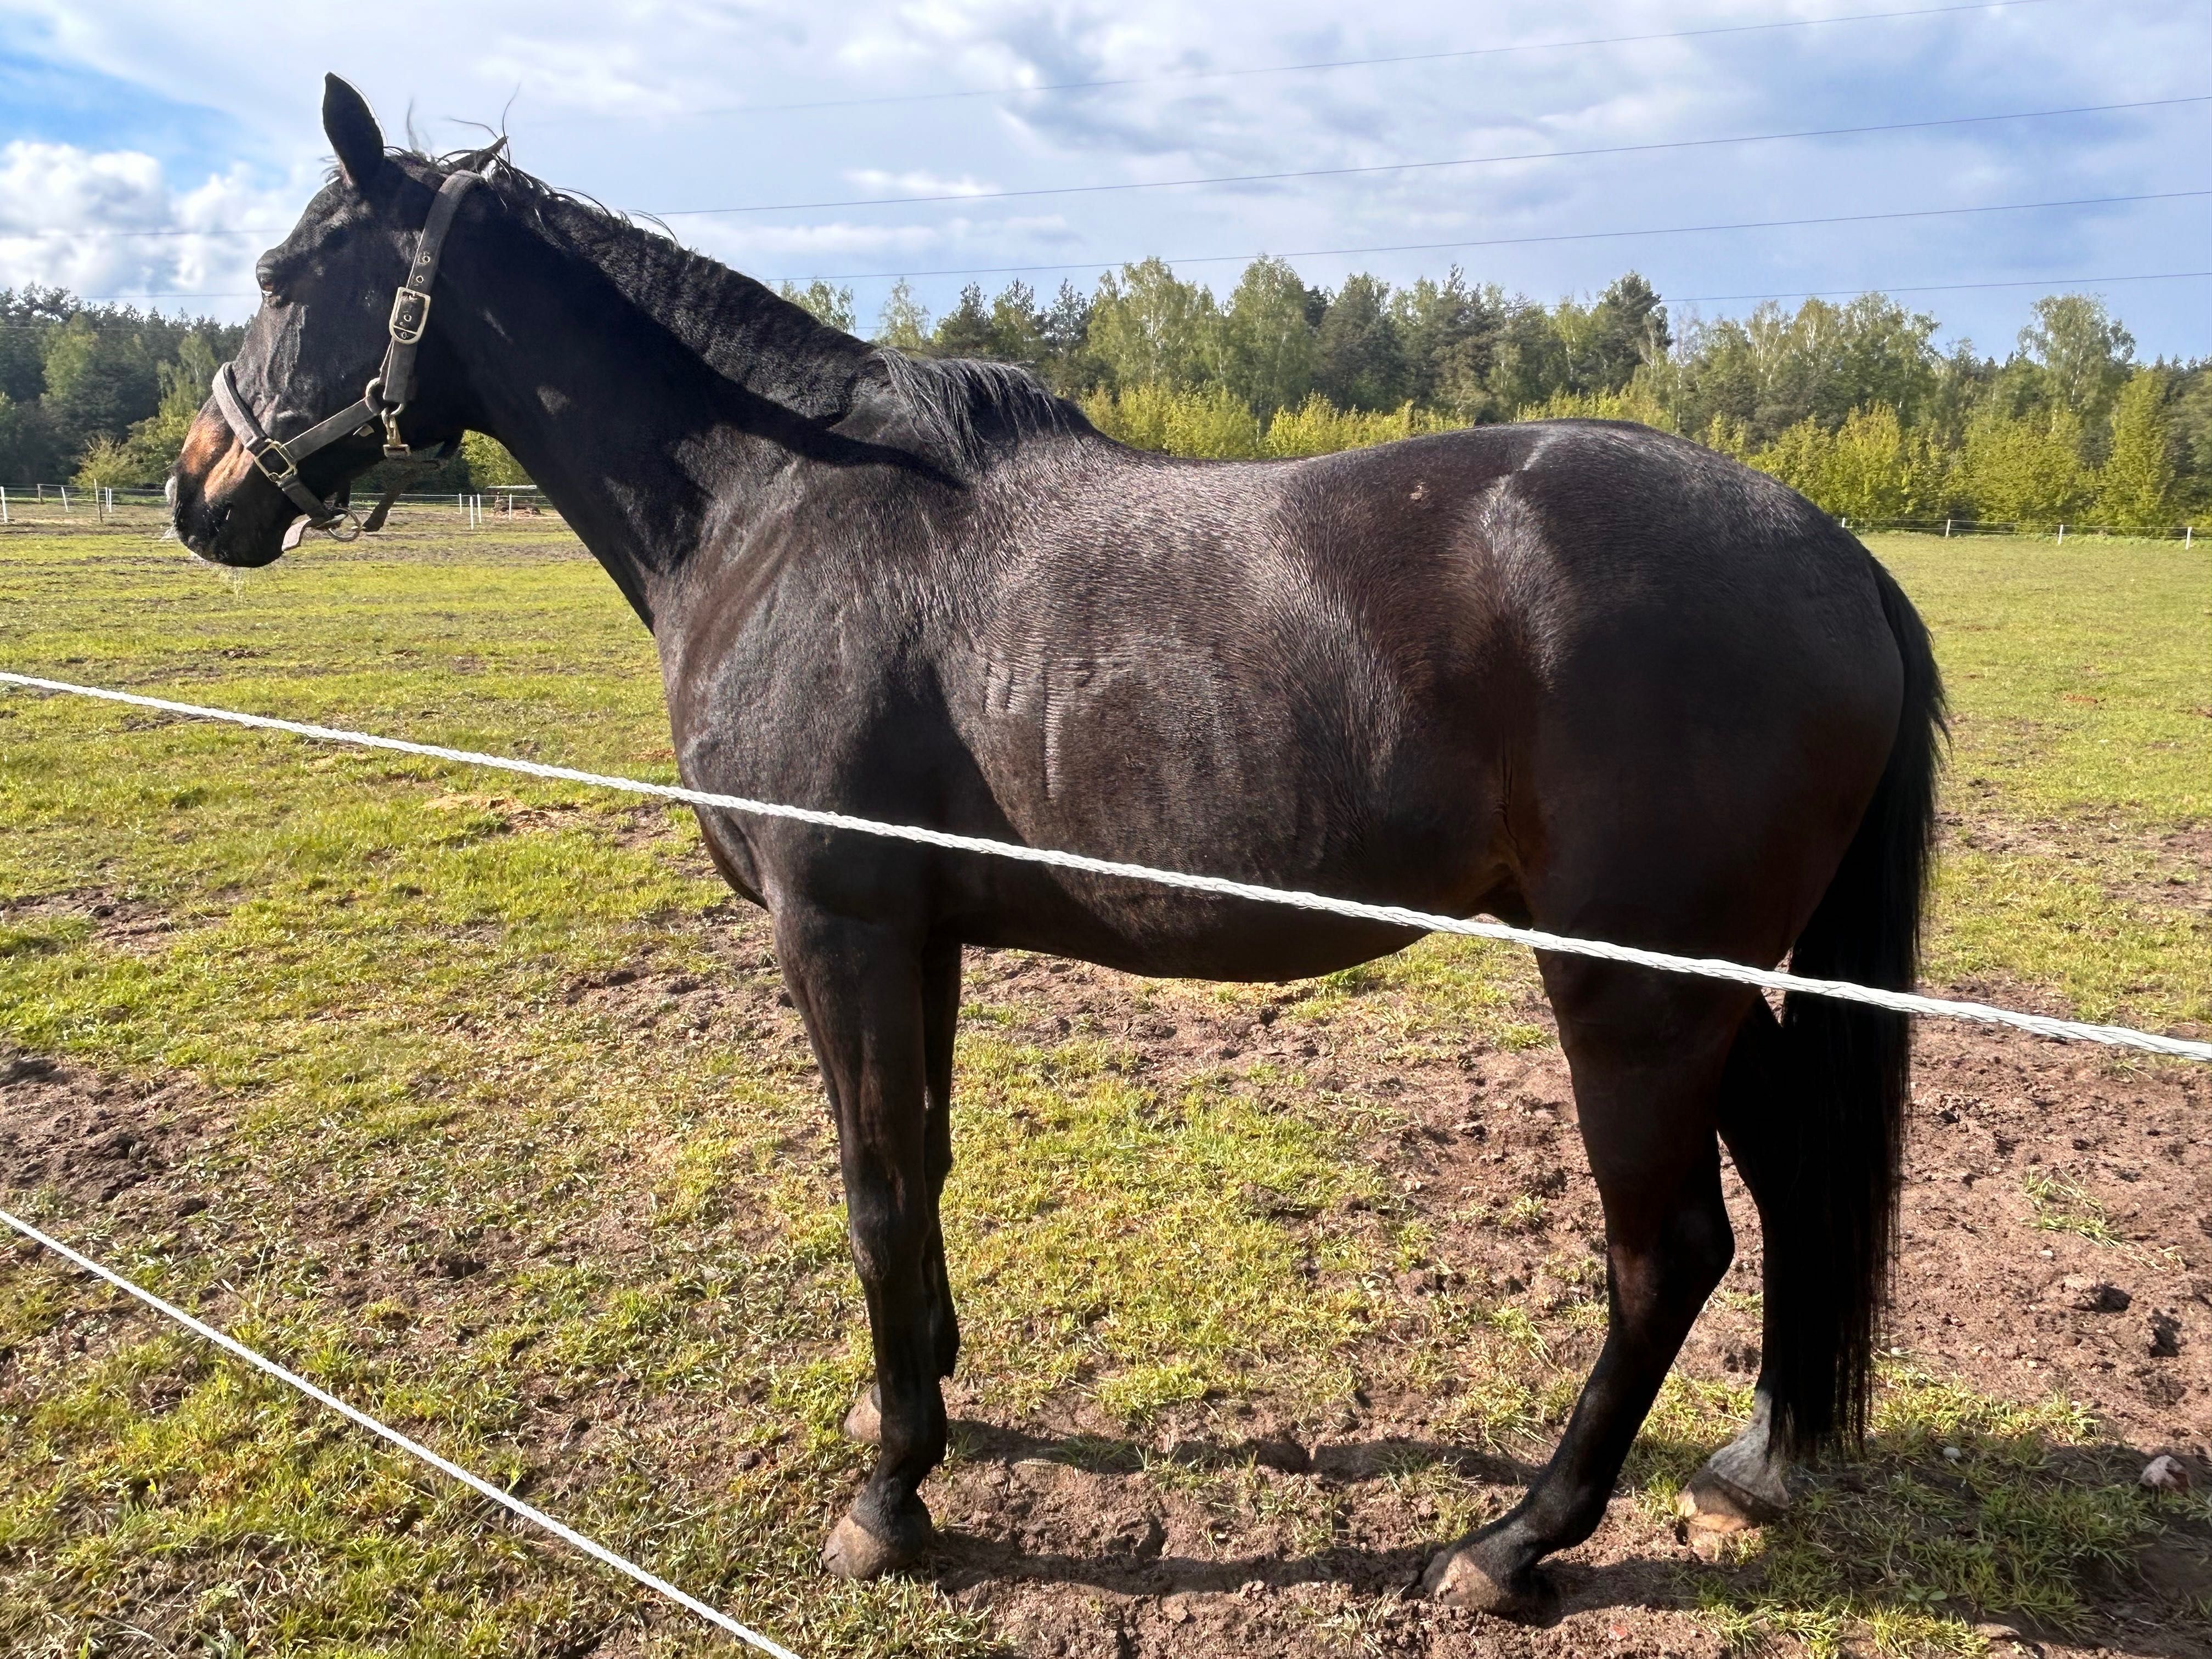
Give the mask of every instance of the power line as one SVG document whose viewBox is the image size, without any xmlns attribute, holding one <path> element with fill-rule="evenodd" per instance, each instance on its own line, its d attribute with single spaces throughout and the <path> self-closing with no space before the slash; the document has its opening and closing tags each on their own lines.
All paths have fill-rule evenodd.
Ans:
<svg viewBox="0 0 2212 1659">
<path fill-rule="evenodd" d="M 1932 293 L 2037 287 L 2072 287 L 2095 284 L 2212 278 L 2212 270 L 2053 277 L 1908 286 L 1896 285 L 1827 290 L 1796 290 L 1778 293 L 1669 296 L 1668 303 L 1685 304 L 1858 295 L 1863 293 L 1899 294 Z"/>
<path fill-rule="evenodd" d="M 1285 259 L 1415 252 L 1435 252 L 1789 228 L 1801 228 L 2142 203 L 2212 196 L 2212 188 L 2086 198 L 1699 225 L 1551 234 L 1414 244 L 1371 245 L 1283 252 L 1273 256 Z M 769 282 L 805 280 L 847 281 L 896 277 L 963 276 L 1080 270 L 1127 264 L 1127 260 L 1089 260 L 992 267 L 809 274 L 804 277 L 764 277 Z M 1174 257 L 1166 261 L 1172 265 L 1245 262 L 1268 256 L 1262 252 Z"/>
<path fill-rule="evenodd" d="M 2043 119 L 2212 103 L 2212 94 L 2055 109 L 1820 129 L 1407 162 L 1160 180 L 984 191 L 906 197 L 783 203 L 658 210 L 644 216 L 656 219 L 855 207 L 924 204 L 1364 175 L 1543 160 L 1575 159 Z M 246 226 L 222 228 L 117 228 L 104 227 L 23 227 L 0 230 L 0 241 L 11 237 L 98 235 L 121 238 L 167 238 L 276 234 L 290 226 Z"/>
<path fill-rule="evenodd" d="M 1269 173 L 1060 186 L 1000 189 L 904 197 L 790 202 L 657 210 L 647 216 L 662 218 L 945 203 L 1145 191 L 1172 188 L 1359 176 L 1523 161 L 1685 150 L 1716 147 L 2053 118 L 2191 105 L 2212 101 L 2212 94 L 2045 110 L 1788 131 L 1455 158 L 1434 161 L 1280 171 Z"/>
<path fill-rule="evenodd" d="M 2212 270 L 2191 271 L 2035 277 L 1936 284 L 1898 285 L 1880 283 L 1828 290 L 1796 290 L 1707 295 L 1662 294 L 1659 297 L 1665 303 L 1677 305 L 1790 299 L 1854 297 L 1866 294 L 1883 295 L 1918 294 L 2029 288 L 2059 289 L 2110 283 L 2212 279 Z M 0 331 L 34 331 L 41 325 L 0 325 Z M 143 295 L 122 298 L 159 298 L 162 295 Z M 84 296 L 93 301 L 117 296 Z"/>
<path fill-rule="evenodd" d="M 1862 21 L 1900 20 L 1991 11 L 2013 6 L 2057 3 L 2062 0 L 1978 0 L 1967 3 L 1602 37 L 1593 37 L 1231 69 L 1167 71 L 1156 74 L 1006 87 L 786 102 L 728 105 L 677 112 L 673 115 L 589 112 L 562 118 L 563 123 L 685 119 L 982 99 L 1006 99 L 1063 93 L 1477 58 L 1501 55 L 1778 32 Z"/>
<path fill-rule="evenodd" d="M 1415 252 L 1436 252 L 1775 228 L 1793 228 L 2195 199 L 2212 196 L 2212 188 L 2107 197 L 1762 221 L 1555 234 L 1414 244 L 1371 245 L 1283 252 L 1273 256 L 1285 259 Z M 761 277 L 762 282 L 862 281 L 921 277 L 996 276 L 1092 269 L 1130 263 L 1122 259 L 1095 258 L 1080 261 L 981 267 L 829 273 Z M 191 298 L 252 298 L 253 291 L 180 294 L 148 292 L 76 297 L 88 304 Z M 1218 263 L 1245 263 L 1270 255 L 1261 252 L 1176 257 L 1165 260 L 1175 266 Z M 2069 281 L 2166 280 L 2196 273 L 2166 273 L 2127 277 L 2049 279 Z M 1840 292 L 1918 292 L 1936 290 L 1918 288 L 1802 291 L 1823 295 Z M 1680 303 L 1698 299 L 1789 297 L 1781 294 L 1730 296 L 1683 296 Z M 1956 284 L 1960 288 L 2033 285 L 2033 279 L 2015 283 Z"/>
</svg>

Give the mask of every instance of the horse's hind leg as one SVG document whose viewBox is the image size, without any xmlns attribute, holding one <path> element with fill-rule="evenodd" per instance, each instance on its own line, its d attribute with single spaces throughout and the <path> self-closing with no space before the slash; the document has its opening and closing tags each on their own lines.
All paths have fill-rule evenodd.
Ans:
<svg viewBox="0 0 2212 1659">
<path fill-rule="evenodd" d="M 1437 1597 L 1524 1620 L 1546 1616 L 1557 1596 L 1535 1566 L 1544 1555 L 1583 1540 L 1597 1525 L 1629 1449 L 1692 1322 L 1729 1265 L 1734 1243 L 1720 1189 L 1715 1112 L 1720 1079 L 1747 994 L 1737 988 L 1577 958 L 1545 957 L 1541 965 L 1571 1070 L 1583 1138 L 1603 1203 L 1607 1237 L 1608 1331 L 1603 1348 L 1557 1449 L 1518 1506 L 1431 1562 L 1425 1583 Z"/>
<path fill-rule="evenodd" d="M 1789 1103 L 1777 1097 L 1783 1084 L 1780 1028 L 1769 1006 L 1756 999 L 1747 1013 L 1729 1058 L 1721 1091 L 1718 1127 L 1760 1215 L 1765 1239 L 1764 1352 L 1771 1366 L 1779 1299 L 1794 1288 L 1778 1280 L 1779 1206 L 1788 1202 L 1799 1152 L 1789 1132 Z M 1712 1535 L 1738 1531 L 1779 1518 L 1790 1502 L 1784 1477 L 1789 1456 L 1776 1425 L 1771 1370 L 1763 1367 L 1751 1420 L 1744 1431 L 1707 1461 L 1684 1487 L 1677 1506 L 1692 1531 Z"/>
</svg>

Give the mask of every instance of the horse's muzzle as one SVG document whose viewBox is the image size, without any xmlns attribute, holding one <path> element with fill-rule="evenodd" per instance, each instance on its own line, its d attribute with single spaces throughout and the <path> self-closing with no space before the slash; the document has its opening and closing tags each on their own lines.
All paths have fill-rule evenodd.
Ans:
<svg viewBox="0 0 2212 1659">
<path fill-rule="evenodd" d="M 198 415 L 165 487 L 178 539 L 198 557 L 226 566 L 252 568 L 270 564 L 283 553 L 286 532 L 298 511 L 262 474 L 210 403 Z"/>
</svg>

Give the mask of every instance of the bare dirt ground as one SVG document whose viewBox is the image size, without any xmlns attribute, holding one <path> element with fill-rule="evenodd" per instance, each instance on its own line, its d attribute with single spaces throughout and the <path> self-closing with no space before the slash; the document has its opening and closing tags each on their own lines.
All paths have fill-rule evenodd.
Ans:
<svg viewBox="0 0 2212 1659">
<path fill-rule="evenodd" d="M 1226 1435 L 1220 1412 L 1169 1410 L 1142 1433 L 1078 1402 L 1018 1422 L 994 1421 L 954 1384 L 955 1456 L 927 1490 L 943 1537 L 929 1575 L 1022 1654 L 1131 1656 L 1364 1651 L 1449 1656 L 1719 1655 L 1727 1644 L 1695 1605 L 1696 1557 L 1653 1505 L 1624 1492 L 1594 1538 L 1555 1561 L 1564 1614 L 1550 1629 L 1526 1630 L 1430 1606 L 1410 1595 L 1438 1530 L 1434 1496 L 1407 1472 L 1440 1466 L 1475 1481 L 1484 1513 L 1503 1510 L 1530 1471 L 1527 1462 L 1470 1448 L 1438 1426 L 1448 1396 L 1367 1389 L 1328 1422 L 1255 1401 Z M 1904 1362 L 2023 1405 L 2063 1394 L 2094 1416 L 2092 1443 L 2052 1453 L 2084 1479 L 2128 1483 L 2155 1453 L 2179 1455 L 2203 1492 L 2212 1467 L 2212 1157 L 2203 1130 L 2212 1082 L 2199 1071 L 1930 1022 L 1922 1030 L 1892 1344 Z M 988 952 L 970 958 L 969 995 L 1013 1010 L 1042 1042 L 1078 1022 L 1138 1038 L 1154 1086 L 1224 1066 L 1285 1066 L 1378 1107 L 1364 1154 L 1440 1243 L 1398 1280 L 1397 1316 L 1371 1333 L 1377 1346 L 1409 1341 L 1457 1297 L 1521 1307 L 1563 1369 L 1578 1373 L 1596 1352 L 1590 1275 L 1560 1267 L 1581 1251 L 1595 1265 L 1598 1205 L 1578 1147 L 1565 1062 L 1554 1048 L 1380 1062 L 1361 1045 L 1256 1008 L 1182 1000 L 1142 1009 L 1120 976 L 1079 965 Z M 0 1054 L 0 1159 L 18 1189 L 47 1184 L 152 1227 L 191 1215 L 222 1148 L 223 1114 L 183 1083 L 148 1091 L 32 1057 Z M 2212 1654 L 2212 1529 L 2197 1519 L 2170 1526 L 2127 1566 L 2098 1577 L 2091 1624 L 2068 1632 L 1985 1622 L 1991 1652 L 2179 1656 Z M 1757 1369 L 1758 1231 L 1751 1205 L 1729 1176 L 1740 1259 L 1697 1327 L 1680 1365 L 1691 1377 L 1742 1382 Z M 524 1246 L 494 1236 L 457 1253 L 386 1238 L 351 1249 L 346 1299 L 370 1304 L 401 1288 L 427 1324 L 441 1293 Z M 1469 1198 L 1546 1194 L 1542 1223 L 1522 1235 L 1463 1224 Z M 1164 1456 L 1194 1469 L 1239 1470 L 1254 1501 L 1225 1508 L 1212 1486 L 1178 1491 L 1146 1465 Z M 592 988 L 665 1018 L 669 998 L 725 992 L 644 976 Z M 763 991 L 735 1013 L 764 1042 L 799 1042 L 794 1018 Z M 323 1212 L 306 1196 L 295 1211 L 302 1233 L 379 1233 L 381 1218 Z M 1847 1465 L 1800 1475 L 1799 1488 L 1865 1492 L 1863 1478 Z M 553 1410 L 526 1440 L 575 1433 L 566 1410 Z M 2033 1005 L 2019 987 L 1964 986 L 1959 992 Z M 1757 1556 L 1718 1571 L 1755 1578 Z"/>
</svg>

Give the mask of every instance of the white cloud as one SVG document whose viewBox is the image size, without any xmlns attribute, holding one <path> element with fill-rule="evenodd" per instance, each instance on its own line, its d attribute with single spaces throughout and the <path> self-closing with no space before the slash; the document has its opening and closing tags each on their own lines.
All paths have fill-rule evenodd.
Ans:
<svg viewBox="0 0 2212 1659">
<path fill-rule="evenodd" d="M 121 161 L 52 205 L 83 214 L 182 215 L 189 178 L 296 180 L 270 220 L 285 223 L 305 198 L 325 146 L 315 116 L 324 69 L 341 69 L 372 96 L 396 139 L 413 111 L 427 143 L 456 148 L 507 106 L 520 163 L 612 204 L 663 210 L 882 195 L 958 196 L 940 206 L 765 213 L 676 222 L 749 270 L 834 259 L 839 270 L 951 265 L 1332 247 L 1694 223 L 2184 188 L 2191 184 L 2191 110 L 1770 145 L 1023 201 L 1063 222 L 1033 225 L 964 200 L 984 191 L 1340 167 L 2117 101 L 2194 93 L 2203 19 L 2188 9 L 2050 4 L 1572 50 L 1530 50 L 1331 71 L 1191 77 L 1188 74 L 1786 19 L 1775 0 L 1706 0 L 1686 19 L 1677 0 L 1552 0 L 1540 9 L 1451 8 L 1390 0 L 1349 11 L 1335 0 L 857 0 L 832 9 L 790 0 L 486 0 L 438 21 L 435 52 L 413 30 L 363 31 L 348 10 L 261 3 L 189 10 L 160 0 L 0 0 L 10 40 L 70 73 L 112 77 L 154 99 L 187 100 L 214 148 L 165 158 L 167 182 L 152 190 Z M 2202 206 L 2175 203 L 2107 214 L 2033 214 L 1817 231 L 1535 245 L 1470 254 L 1469 276 L 1543 295 L 1598 288 L 1632 264 L 1676 295 L 1960 282 L 2048 274 L 2202 268 Z M 2212 350 L 2203 289 L 2174 283 L 2114 291 L 2148 352 Z M 2008 337 L 2031 294 L 1941 295 L 1946 323 L 1986 337 Z M 1448 263 L 1448 253 L 1306 259 L 1306 280 L 1328 284 L 1361 267 L 1400 283 Z M 0 132 L 104 157 L 157 147 L 10 115 Z M 6 243 L 9 275 L 106 269 L 93 253 L 26 248 Z M 1075 92 L 942 99 L 945 92 L 1138 77 L 1138 83 Z M 940 310 L 961 283 L 957 276 L 920 284 Z"/>
<path fill-rule="evenodd" d="M 849 168 L 843 176 L 858 189 L 913 196 L 931 195 L 970 197 L 988 194 L 1000 188 L 997 184 L 965 174 L 955 179 L 925 171 L 915 170 L 894 173 L 875 168 Z"/>
<path fill-rule="evenodd" d="M 296 211 L 301 197 L 298 180 L 270 188 L 239 166 L 181 192 L 172 186 L 159 160 L 137 150 L 92 151 L 70 144 L 16 140 L 0 148 L 0 287 L 59 286 L 90 295 L 251 295 L 252 262 Z M 235 301 L 219 308 L 235 313 Z"/>
<path fill-rule="evenodd" d="M 749 226 L 735 231 L 726 230 L 694 240 L 694 245 L 749 270 L 763 257 L 835 255 L 895 255 L 925 248 L 944 239 L 945 230 L 934 225 L 870 226 L 841 222 L 778 226 Z"/>
</svg>

